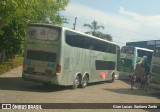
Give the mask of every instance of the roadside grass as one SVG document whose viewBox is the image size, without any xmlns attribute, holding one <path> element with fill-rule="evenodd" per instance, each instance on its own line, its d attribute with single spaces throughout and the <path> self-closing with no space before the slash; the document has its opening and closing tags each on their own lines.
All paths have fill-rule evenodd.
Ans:
<svg viewBox="0 0 160 112">
<path fill-rule="evenodd" d="M 23 57 L 16 57 L 16 58 L 11 60 L 11 58 L 9 61 L 1 63 L 0 66 L 0 75 L 10 70 L 19 66 L 23 65 Z"/>
</svg>

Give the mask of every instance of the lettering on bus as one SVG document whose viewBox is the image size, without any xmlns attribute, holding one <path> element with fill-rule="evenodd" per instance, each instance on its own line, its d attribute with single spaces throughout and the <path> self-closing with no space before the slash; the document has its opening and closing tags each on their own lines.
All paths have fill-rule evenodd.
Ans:
<svg viewBox="0 0 160 112">
<path fill-rule="evenodd" d="M 37 26 L 35 27 L 31 26 L 33 27 L 29 27 L 28 33 L 28 37 L 31 39 L 46 40 L 55 40 L 53 41 L 58 40 L 59 36 L 59 30 L 58 29 L 50 28 L 45 27 L 47 28 Z"/>
<path fill-rule="evenodd" d="M 48 41 L 43 41 L 32 39 L 33 40 L 28 40 L 28 44 L 29 44 L 33 45 L 31 44 L 36 45 L 42 46 L 40 45 L 48 46 L 57 47 L 59 44 L 59 42 L 55 41 L 54 42 Z"/>
</svg>

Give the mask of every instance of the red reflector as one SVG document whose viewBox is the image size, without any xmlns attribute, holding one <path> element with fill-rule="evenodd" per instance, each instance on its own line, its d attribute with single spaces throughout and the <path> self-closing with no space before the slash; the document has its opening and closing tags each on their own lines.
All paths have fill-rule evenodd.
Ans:
<svg viewBox="0 0 160 112">
<path fill-rule="evenodd" d="M 61 71 L 61 66 L 59 65 L 57 65 L 56 69 L 56 73 L 60 73 Z"/>
</svg>

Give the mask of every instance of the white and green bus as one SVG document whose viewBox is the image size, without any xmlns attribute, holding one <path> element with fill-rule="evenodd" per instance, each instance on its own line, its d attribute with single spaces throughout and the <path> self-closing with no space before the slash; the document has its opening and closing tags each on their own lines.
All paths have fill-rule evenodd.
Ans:
<svg viewBox="0 0 160 112">
<path fill-rule="evenodd" d="M 119 77 L 119 72 L 118 72 L 120 64 L 120 47 L 116 44 L 112 42 L 108 41 L 89 35 L 73 30 L 67 28 L 44 24 L 29 24 L 27 38 L 25 43 L 25 47 L 24 64 L 22 77 L 24 80 L 42 82 L 44 85 L 51 84 L 67 86 L 68 85 L 72 85 L 73 88 L 77 88 L 79 86 L 86 87 L 88 83 L 94 82 L 105 81 L 110 81 L 112 82 Z"/>
<path fill-rule="evenodd" d="M 151 72 L 151 78 L 149 84 L 149 89 L 153 89 L 159 91 L 160 93 L 160 46 L 156 46 L 154 50 L 153 57 L 152 57 Z"/>
<path fill-rule="evenodd" d="M 143 56 L 147 56 L 148 60 L 148 64 L 149 62 L 151 65 L 152 53 L 153 55 L 153 50 L 148 49 L 144 48 L 129 46 L 123 46 L 121 49 L 121 63 L 120 74 L 124 76 L 128 76 L 135 71 L 135 70 L 137 63 L 138 63 L 142 60 Z M 140 73 L 141 75 L 143 71 L 144 73 L 144 70 L 140 70 L 135 72 L 139 72 L 137 76 L 137 78 L 140 78 L 141 77 Z"/>
</svg>

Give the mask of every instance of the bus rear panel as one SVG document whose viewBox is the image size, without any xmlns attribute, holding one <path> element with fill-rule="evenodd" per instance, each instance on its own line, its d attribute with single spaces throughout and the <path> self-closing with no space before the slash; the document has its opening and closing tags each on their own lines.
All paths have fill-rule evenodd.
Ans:
<svg viewBox="0 0 160 112">
<path fill-rule="evenodd" d="M 29 80 L 46 82 L 51 82 L 51 81 L 57 84 L 58 84 L 58 82 L 57 78 L 53 78 L 56 77 L 58 76 L 56 75 L 57 71 L 60 67 L 58 66 L 59 60 L 60 51 L 59 50 L 60 45 L 61 29 L 57 27 L 47 26 L 38 25 L 34 24 L 33 25 L 31 24 L 28 29 L 28 35 L 25 44 L 25 53 L 24 60 L 23 75 L 22 75 L 24 80 Z"/>
</svg>

